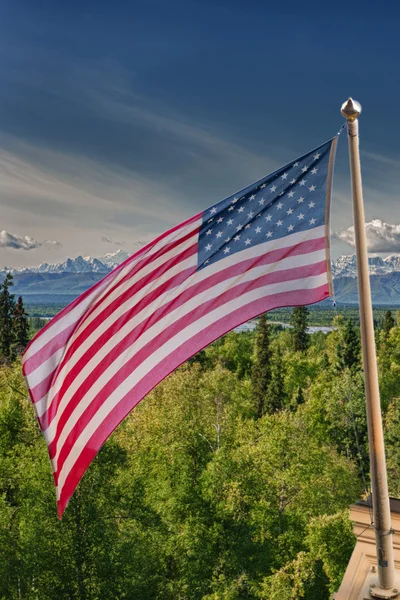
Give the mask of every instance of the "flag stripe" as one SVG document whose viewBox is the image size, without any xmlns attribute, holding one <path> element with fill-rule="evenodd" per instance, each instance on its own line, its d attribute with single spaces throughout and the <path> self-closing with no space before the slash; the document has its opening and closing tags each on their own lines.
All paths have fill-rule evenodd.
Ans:
<svg viewBox="0 0 400 600">
<path fill-rule="evenodd" d="M 82 475 L 103 442 L 139 401 L 162 379 L 183 362 L 187 359 L 188 347 L 195 348 L 196 353 L 230 329 L 230 325 L 235 316 L 238 324 L 245 322 L 261 313 L 280 306 L 295 306 L 299 304 L 311 304 L 329 296 L 328 286 L 326 282 L 314 287 L 297 288 L 265 297 L 261 288 L 260 293 L 261 297 L 257 297 L 226 314 L 223 310 L 219 319 L 211 323 L 204 329 L 199 330 L 196 334 L 182 341 L 172 356 L 168 355 L 168 350 L 163 353 L 167 355 L 153 367 L 153 375 L 142 379 L 142 387 L 137 387 L 132 395 L 132 388 L 125 391 L 125 394 L 111 410 L 103 405 L 97 415 L 93 431 L 88 432 L 84 430 L 80 437 L 91 435 L 85 440 L 78 439 L 76 445 L 77 450 L 70 460 L 72 464 L 68 464 L 58 479 L 58 498 L 69 498 Z M 63 489 L 67 478 L 66 473 L 70 473 L 68 484 L 69 488 Z M 59 502 L 61 513 L 64 507 L 63 499 Z M 72 470 L 72 465 L 74 461 L 78 462 L 76 469 Z"/>
</svg>

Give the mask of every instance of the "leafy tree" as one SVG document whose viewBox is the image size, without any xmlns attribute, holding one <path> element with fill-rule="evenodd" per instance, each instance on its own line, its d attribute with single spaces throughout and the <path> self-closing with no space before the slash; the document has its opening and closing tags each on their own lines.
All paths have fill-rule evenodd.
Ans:
<svg viewBox="0 0 400 600">
<path fill-rule="evenodd" d="M 291 323 L 293 327 L 292 331 L 294 346 L 295 351 L 305 352 L 309 345 L 309 336 L 307 332 L 309 313 L 308 309 L 304 306 L 301 306 L 293 308 L 292 315 Z"/>
<path fill-rule="evenodd" d="M 281 349 L 278 343 L 274 351 L 271 370 L 271 380 L 268 389 L 266 403 L 266 411 L 269 415 L 280 410 L 286 406 L 287 396 L 285 389 L 285 371 L 283 361 L 283 357 Z"/>
<path fill-rule="evenodd" d="M 265 314 L 260 317 L 257 329 L 255 348 L 255 355 L 252 373 L 252 383 L 257 417 L 259 418 L 265 413 L 265 405 L 267 393 L 271 382 L 271 359 L 272 355 L 270 347 L 270 331 Z"/>
<path fill-rule="evenodd" d="M 23 351 L 28 343 L 29 339 L 29 329 L 28 314 L 26 313 L 22 298 L 20 295 L 14 309 L 13 318 L 13 331 L 14 337 L 13 344 L 13 348 L 17 353 Z"/>
<path fill-rule="evenodd" d="M 359 332 L 355 328 L 351 320 L 349 318 L 345 324 L 343 332 L 343 337 L 342 362 L 343 367 L 346 367 L 350 369 L 360 368 L 360 354 L 361 348 L 360 343 Z"/>
<path fill-rule="evenodd" d="M 10 288 L 13 284 L 13 278 L 11 273 L 8 272 L 2 284 L 0 284 L 0 354 L 7 359 L 11 357 L 11 346 L 13 342 L 13 317 L 15 305 L 14 295 L 10 293 Z"/>
</svg>

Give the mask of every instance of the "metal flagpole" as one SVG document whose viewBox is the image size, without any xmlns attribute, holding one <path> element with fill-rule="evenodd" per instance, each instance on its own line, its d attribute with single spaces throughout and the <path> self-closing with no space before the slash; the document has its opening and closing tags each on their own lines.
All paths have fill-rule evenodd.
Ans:
<svg viewBox="0 0 400 600">
<path fill-rule="evenodd" d="M 341 112 L 347 120 L 352 188 L 355 240 L 357 263 L 359 299 L 360 323 L 365 385 L 372 493 L 373 512 L 378 568 L 378 580 L 372 584 L 369 591 L 371 596 L 377 598 L 398 598 L 399 588 L 394 565 L 390 505 L 389 501 L 382 421 L 376 357 L 367 250 L 360 162 L 359 153 L 358 118 L 361 111 L 361 105 L 350 98 L 342 105 Z"/>
</svg>

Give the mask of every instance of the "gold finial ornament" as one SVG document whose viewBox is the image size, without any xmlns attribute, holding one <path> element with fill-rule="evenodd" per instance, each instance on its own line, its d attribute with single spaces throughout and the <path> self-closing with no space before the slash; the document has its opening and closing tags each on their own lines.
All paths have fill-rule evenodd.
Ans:
<svg viewBox="0 0 400 600">
<path fill-rule="evenodd" d="M 362 108 L 360 103 L 354 100 L 351 97 L 342 105 L 341 110 L 342 115 L 349 121 L 353 121 L 358 118 L 361 112 Z"/>
</svg>

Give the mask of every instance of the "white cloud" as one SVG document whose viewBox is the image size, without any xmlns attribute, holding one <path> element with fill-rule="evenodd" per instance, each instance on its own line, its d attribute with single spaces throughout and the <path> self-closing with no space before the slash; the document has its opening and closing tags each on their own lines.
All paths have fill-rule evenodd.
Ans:
<svg viewBox="0 0 400 600">
<path fill-rule="evenodd" d="M 30 250 L 42 247 L 59 248 L 61 244 L 59 242 L 52 240 L 47 240 L 40 242 L 29 236 L 19 236 L 3 230 L 0 233 L 0 247 L 6 248 L 10 248 L 18 250 Z"/>
<path fill-rule="evenodd" d="M 368 250 L 377 253 L 400 252 L 400 224 L 397 225 L 386 223 L 379 219 L 373 219 L 373 220 L 365 224 L 365 228 L 367 240 Z M 335 233 L 335 237 L 349 244 L 350 246 L 355 247 L 355 240 L 354 225 L 345 229 Z"/>
</svg>

